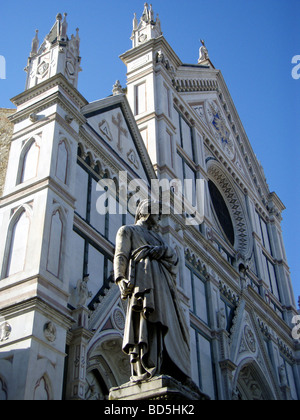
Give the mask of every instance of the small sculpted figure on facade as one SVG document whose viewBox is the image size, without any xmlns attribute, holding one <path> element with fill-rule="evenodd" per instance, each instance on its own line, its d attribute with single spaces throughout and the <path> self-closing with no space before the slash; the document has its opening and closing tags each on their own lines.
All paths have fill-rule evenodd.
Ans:
<svg viewBox="0 0 300 420">
<path fill-rule="evenodd" d="M 200 63 L 208 59 L 209 59 L 208 51 L 206 47 L 205 42 L 204 40 L 200 40 L 200 41 L 202 45 L 199 50 L 199 56 L 198 63 Z"/>
<path fill-rule="evenodd" d="M 279 374 L 280 384 L 281 387 L 285 387 L 288 386 L 288 382 L 287 378 L 286 369 L 284 364 L 282 364 L 278 369 Z"/>
<path fill-rule="evenodd" d="M 7 322 L 3 322 L 0 326 L 0 342 L 7 341 L 10 336 L 12 329 L 11 325 Z"/>
<path fill-rule="evenodd" d="M 139 204 L 136 214 L 135 225 L 124 226 L 118 231 L 116 241 L 116 249 L 114 262 L 115 280 L 120 289 L 122 299 L 129 299 L 128 304 L 123 343 L 123 351 L 130 356 L 132 377 L 130 381 L 135 382 L 149 379 L 160 374 L 172 376 L 179 380 L 190 378 L 190 355 L 188 329 L 181 309 L 176 286 L 176 278 L 179 262 L 175 251 L 168 246 L 156 231 L 160 217 L 154 209 L 153 201 L 145 200 Z"/>
<path fill-rule="evenodd" d="M 87 304 L 87 300 L 92 297 L 92 293 L 88 290 L 88 286 L 87 284 L 89 280 L 89 275 L 85 275 L 84 277 L 77 282 L 76 293 L 77 307 L 82 306 L 86 306 Z"/>
</svg>

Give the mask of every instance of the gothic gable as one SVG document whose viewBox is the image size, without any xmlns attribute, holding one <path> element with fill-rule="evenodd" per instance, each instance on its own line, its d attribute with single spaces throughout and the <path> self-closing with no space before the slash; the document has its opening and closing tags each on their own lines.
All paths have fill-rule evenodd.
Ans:
<svg viewBox="0 0 300 420">
<path fill-rule="evenodd" d="M 209 131 L 210 134 L 222 156 L 223 153 L 225 159 L 228 159 L 240 176 L 246 177 L 247 170 L 240 152 L 236 134 L 235 125 L 228 122 L 225 112 L 220 101 L 216 95 L 212 95 L 200 103 L 192 106 L 196 112 Z M 249 176 L 248 180 L 252 185 L 252 181 Z"/>
<path fill-rule="evenodd" d="M 139 132 L 136 126 L 135 121 L 125 95 L 117 95 L 105 99 L 94 102 L 84 107 L 82 111 L 87 120 L 87 130 L 93 134 L 106 149 L 107 153 L 119 160 L 124 167 L 122 170 L 128 170 L 133 178 L 147 180 L 150 185 L 151 179 L 156 177 L 147 152 Z"/>
<path fill-rule="evenodd" d="M 177 71 L 173 84 L 176 90 L 193 111 L 194 117 L 197 121 L 205 138 L 205 143 L 217 158 L 226 163 L 227 168 L 234 174 L 244 188 L 251 189 L 264 204 L 267 204 L 269 191 L 264 172 L 261 165 L 252 149 L 251 145 L 238 114 L 223 77 L 220 71 L 201 65 L 181 65 Z"/>
<path fill-rule="evenodd" d="M 234 374 L 233 392 L 240 393 L 242 387 L 247 395 L 248 390 L 252 390 L 252 396 L 246 395 L 250 399 L 277 399 L 280 393 L 272 368 L 271 362 L 265 348 L 263 339 L 253 310 L 248 309 L 245 298 L 241 295 L 235 314 L 232 327 L 230 333 L 229 351 L 230 359 L 237 368 Z"/>
</svg>

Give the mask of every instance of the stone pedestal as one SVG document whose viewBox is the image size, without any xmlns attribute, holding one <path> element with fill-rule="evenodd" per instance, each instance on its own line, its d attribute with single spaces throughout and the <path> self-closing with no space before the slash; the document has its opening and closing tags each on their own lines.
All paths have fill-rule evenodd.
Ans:
<svg viewBox="0 0 300 420">
<path fill-rule="evenodd" d="M 209 400 L 209 397 L 202 393 L 194 384 L 188 385 L 184 385 L 170 376 L 162 375 L 153 378 L 147 381 L 143 381 L 139 383 L 134 383 L 130 382 L 110 390 L 109 399 L 110 401 L 117 400 L 121 401 L 124 400 L 135 400 L 139 401 L 154 400 L 173 400 L 182 401 L 195 400 L 193 401 L 202 400 Z"/>
</svg>

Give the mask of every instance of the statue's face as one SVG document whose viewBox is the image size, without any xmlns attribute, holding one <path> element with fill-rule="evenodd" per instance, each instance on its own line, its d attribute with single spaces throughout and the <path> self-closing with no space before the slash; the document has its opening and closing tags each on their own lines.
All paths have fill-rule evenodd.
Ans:
<svg viewBox="0 0 300 420">
<path fill-rule="evenodd" d="M 148 224 L 154 227 L 156 227 L 158 224 L 160 219 L 160 215 L 158 214 L 151 214 L 148 219 Z"/>
</svg>

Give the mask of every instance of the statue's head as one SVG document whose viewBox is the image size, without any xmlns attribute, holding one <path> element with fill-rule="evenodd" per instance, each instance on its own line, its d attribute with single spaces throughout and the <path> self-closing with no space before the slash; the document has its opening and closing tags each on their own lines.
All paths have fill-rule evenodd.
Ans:
<svg viewBox="0 0 300 420">
<path fill-rule="evenodd" d="M 153 201 L 146 199 L 147 200 L 142 200 L 139 204 L 136 211 L 135 224 L 142 223 L 149 224 L 147 225 L 157 226 L 158 223 L 161 217 L 161 206 L 159 202 Z"/>
</svg>

